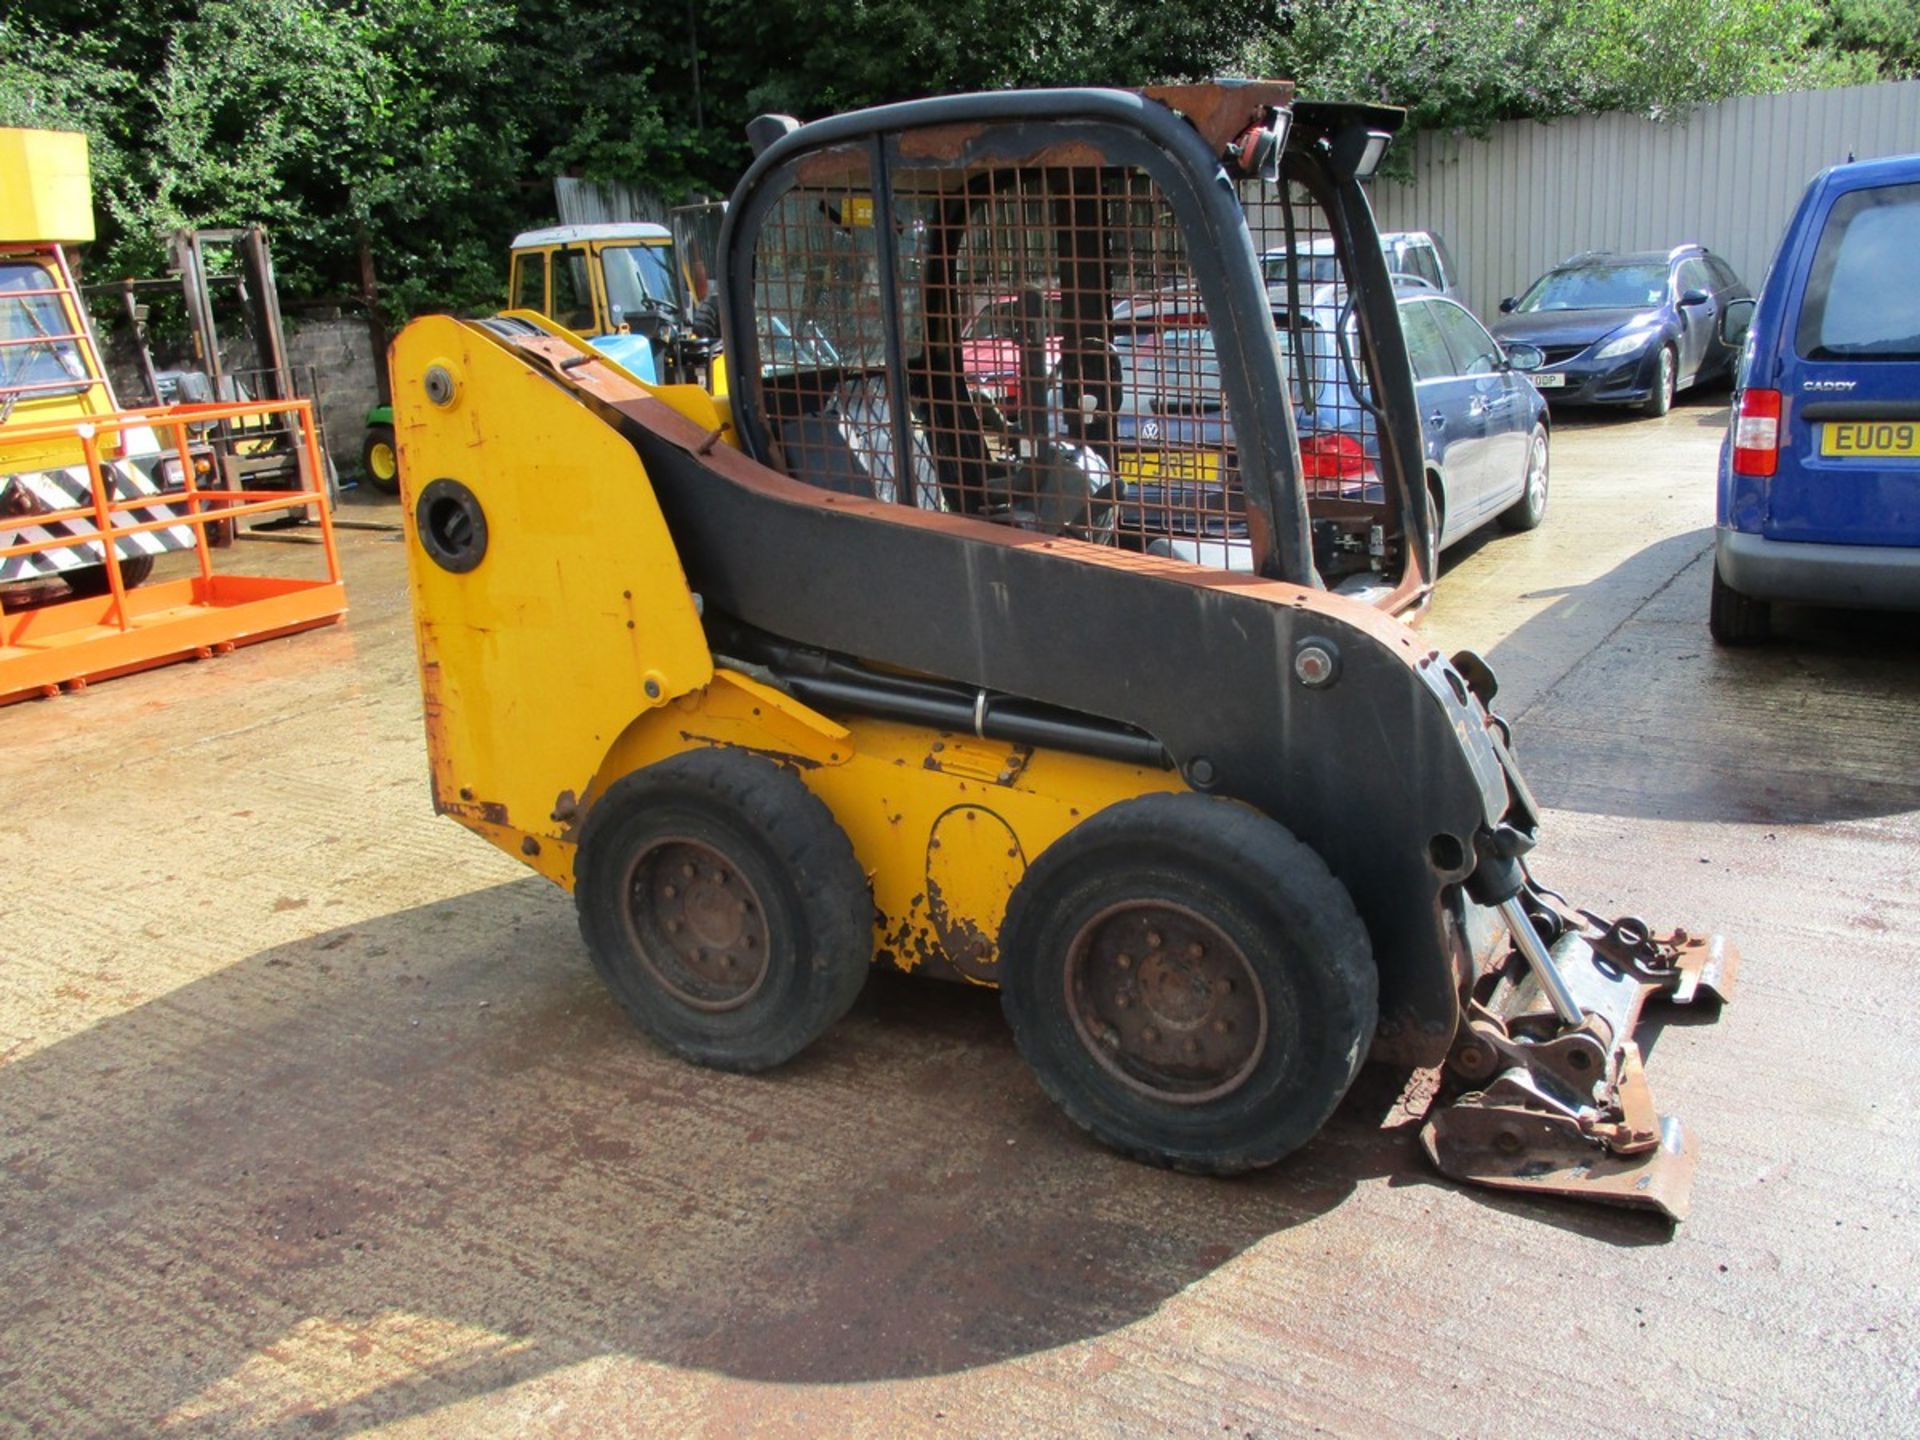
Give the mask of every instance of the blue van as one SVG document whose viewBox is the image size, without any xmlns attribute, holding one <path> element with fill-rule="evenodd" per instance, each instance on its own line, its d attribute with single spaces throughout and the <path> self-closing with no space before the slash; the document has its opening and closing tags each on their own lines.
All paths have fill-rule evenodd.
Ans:
<svg viewBox="0 0 1920 1440">
<path fill-rule="evenodd" d="M 1771 601 L 1888 609 L 1920 609 L 1920 155 L 1833 166 L 1812 180 L 1783 238 L 1751 318 L 1728 441 L 1722 453 L 1709 621 L 1714 640 L 1727 645 L 1761 642 L 1770 632 Z"/>
</svg>

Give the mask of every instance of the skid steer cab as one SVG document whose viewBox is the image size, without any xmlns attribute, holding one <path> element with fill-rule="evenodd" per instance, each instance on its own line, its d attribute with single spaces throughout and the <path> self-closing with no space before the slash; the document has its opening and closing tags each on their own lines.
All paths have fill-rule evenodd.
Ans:
<svg viewBox="0 0 1920 1440">
<path fill-rule="evenodd" d="M 1678 1126 L 1653 1110 L 1633 1036 L 1643 1003 L 1727 993 L 1735 956 L 1720 940 L 1593 917 L 1538 884 L 1530 870 L 1540 826 L 1477 657 L 1444 658 L 1390 613 L 1417 603 L 1431 579 L 1412 380 L 1363 180 L 1399 119 L 1381 108 L 1298 104 L 1282 82 L 1129 91 L 1077 90 L 950 97 L 753 130 L 760 152 L 730 201 L 720 253 L 726 392 L 639 383 L 573 336 L 531 317 L 416 321 L 396 341 L 392 369 L 435 805 L 574 893 L 592 962 L 643 1030 L 677 1056 L 731 1070 L 778 1066 L 846 1012 L 874 964 L 997 987 L 1018 1048 L 1065 1113 L 1110 1145 L 1152 1163 L 1225 1174 L 1278 1162 L 1322 1128 L 1366 1059 L 1448 1069 L 1454 1102 L 1431 1115 L 1425 1143 L 1452 1176 L 1682 1213 L 1694 1164 Z M 1334 253 L 1338 275 L 1263 280 L 1258 253 Z"/>
</svg>

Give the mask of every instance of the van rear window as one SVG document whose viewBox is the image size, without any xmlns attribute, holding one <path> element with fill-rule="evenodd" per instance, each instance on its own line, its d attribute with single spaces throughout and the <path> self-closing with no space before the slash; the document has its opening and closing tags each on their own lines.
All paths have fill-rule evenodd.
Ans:
<svg viewBox="0 0 1920 1440">
<path fill-rule="evenodd" d="M 1903 184 L 1847 193 L 1836 200 L 1829 214 L 1810 271 L 1796 337 L 1798 354 L 1808 359 L 1920 359 L 1920 184 Z"/>
</svg>

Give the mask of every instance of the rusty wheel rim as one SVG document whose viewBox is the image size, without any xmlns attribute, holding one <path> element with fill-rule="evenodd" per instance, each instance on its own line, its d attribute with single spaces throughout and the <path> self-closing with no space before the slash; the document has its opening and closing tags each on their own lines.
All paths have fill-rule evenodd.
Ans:
<svg viewBox="0 0 1920 1440">
<path fill-rule="evenodd" d="M 685 836 L 657 840 L 630 861 L 624 881 L 624 921 L 638 961 L 656 983 L 681 1003 L 706 1012 L 728 1011 L 745 1004 L 764 986 L 768 969 L 768 927 L 761 899 L 742 871 L 721 850 Z"/>
<path fill-rule="evenodd" d="M 1198 1105 L 1230 1095 L 1247 1081 L 1265 1052 L 1269 1031 L 1266 1001 L 1253 970 L 1239 946 L 1213 922 L 1181 905 L 1158 901 L 1121 904 L 1099 912 L 1080 928 L 1070 945 L 1065 975 L 1066 1008 L 1082 1044 L 1102 1068 L 1133 1090 L 1169 1104 Z"/>
</svg>

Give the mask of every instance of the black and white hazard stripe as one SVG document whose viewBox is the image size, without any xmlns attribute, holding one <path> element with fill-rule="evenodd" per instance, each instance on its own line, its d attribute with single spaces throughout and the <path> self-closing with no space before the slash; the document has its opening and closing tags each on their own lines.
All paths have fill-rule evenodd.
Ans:
<svg viewBox="0 0 1920 1440">
<path fill-rule="evenodd" d="M 34 514 L 92 506 L 92 495 L 88 469 L 84 465 L 0 475 L 0 545 L 72 539 L 80 543 L 0 560 L 0 583 L 51 577 L 103 563 L 105 545 L 98 539 L 99 529 L 90 517 L 48 524 L 34 524 Z M 173 457 L 150 453 L 107 462 L 102 467 L 114 500 L 163 495 L 169 489 L 162 481 L 163 463 Z M 123 534 L 113 542 L 116 557 L 123 561 L 138 555 L 157 555 L 194 546 L 191 527 L 176 524 L 167 529 Z M 185 513 L 185 505 L 161 503 L 118 512 L 117 523 L 130 524 L 176 519 Z"/>
</svg>

